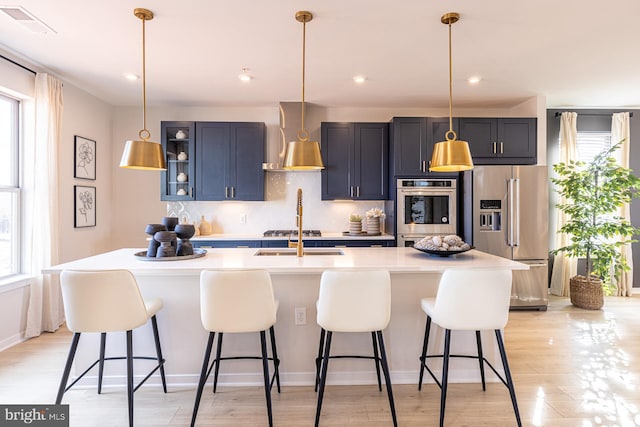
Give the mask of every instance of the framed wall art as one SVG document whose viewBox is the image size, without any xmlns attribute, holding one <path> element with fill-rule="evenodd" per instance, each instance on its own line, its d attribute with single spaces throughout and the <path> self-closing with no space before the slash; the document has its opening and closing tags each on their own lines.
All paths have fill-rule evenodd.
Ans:
<svg viewBox="0 0 640 427">
<path fill-rule="evenodd" d="M 74 228 L 91 227 L 96 226 L 96 187 L 88 186 L 74 185 Z"/>
<path fill-rule="evenodd" d="M 76 135 L 74 137 L 74 178 L 94 180 L 96 179 L 96 142 L 92 140 Z"/>
</svg>

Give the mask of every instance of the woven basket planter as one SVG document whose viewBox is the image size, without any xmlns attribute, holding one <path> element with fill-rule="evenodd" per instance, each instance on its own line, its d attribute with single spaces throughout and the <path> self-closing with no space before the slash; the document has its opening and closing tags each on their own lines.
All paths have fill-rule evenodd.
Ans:
<svg viewBox="0 0 640 427">
<path fill-rule="evenodd" d="M 590 283 L 585 276 L 578 275 L 570 278 L 570 300 L 573 305 L 579 308 L 594 310 L 601 309 L 604 303 L 604 294 L 602 286 L 602 282 L 599 278 L 592 277 Z"/>
</svg>

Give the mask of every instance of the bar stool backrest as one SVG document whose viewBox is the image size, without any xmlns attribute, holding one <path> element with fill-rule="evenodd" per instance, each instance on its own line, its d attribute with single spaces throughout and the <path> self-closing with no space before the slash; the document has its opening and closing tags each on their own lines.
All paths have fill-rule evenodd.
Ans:
<svg viewBox="0 0 640 427">
<path fill-rule="evenodd" d="M 434 322 L 446 329 L 455 330 L 494 330 L 504 328 L 508 320 L 512 279 L 512 272 L 508 270 L 473 269 L 475 270 L 448 270 L 444 272 L 439 283 L 432 317 Z"/>
<path fill-rule="evenodd" d="M 80 271 L 65 270 L 60 275 L 61 287 L 67 326 L 71 331 L 80 333 L 126 331 L 144 325 L 148 320 L 147 310 L 136 281 L 132 273 L 126 270 Z"/>
<path fill-rule="evenodd" d="M 201 272 L 200 284 L 201 319 L 204 328 L 210 332 L 237 333 L 262 331 L 268 329 L 275 324 L 277 308 L 272 286 L 271 278 L 268 272 L 263 270 L 248 270 L 214 271 L 205 270 Z"/>
<path fill-rule="evenodd" d="M 345 271 L 331 270 L 322 273 L 317 307 L 317 322 L 324 330 L 336 332 L 367 332 L 384 330 L 389 323 L 391 311 L 390 274 L 384 270 L 371 270 Z"/>
</svg>

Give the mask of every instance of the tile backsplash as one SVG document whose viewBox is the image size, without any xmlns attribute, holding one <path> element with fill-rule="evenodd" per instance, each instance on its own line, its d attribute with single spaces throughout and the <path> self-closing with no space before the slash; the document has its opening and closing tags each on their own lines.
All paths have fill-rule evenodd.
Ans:
<svg viewBox="0 0 640 427">
<path fill-rule="evenodd" d="M 318 229 L 325 232 L 339 232 L 348 230 L 349 215 L 354 212 L 364 216 L 367 210 L 376 207 L 384 210 L 385 206 L 384 201 L 321 201 L 321 172 L 274 172 L 265 173 L 265 202 L 229 201 L 219 202 L 205 201 L 167 202 L 167 215 L 177 217 L 189 223 L 198 222 L 202 216 L 212 224 L 213 233 L 246 234 L 259 234 L 269 229 L 296 229 L 296 195 L 298 187 L 303 189 L 303 229 Z"/>
</svg>

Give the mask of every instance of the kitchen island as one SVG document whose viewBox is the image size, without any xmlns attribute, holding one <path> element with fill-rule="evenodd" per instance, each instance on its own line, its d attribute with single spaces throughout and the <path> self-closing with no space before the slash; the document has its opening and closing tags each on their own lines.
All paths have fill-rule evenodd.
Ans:
<svg viewBox="0 0 640 427">
<path fill-rule="evenodd" d="M 144 298 L 162 298 L 165 307 L 157 314 L 169 385 L 196 384 L 208 335 L 200 323 L 199 298 L 199 274 L 204 269 L 264 269 L 270 272 L 276 297 L 279 301 L 278 321 L 275 326 L 280 361 L 281 378 L 283 385 L 309 385 L 314 383 L 316 355 L 320 330 L 315 321 L 315 304 L 318 294 L 321 272 L 330 269 L 385 269 L 390 272 L 392 283 L 392 300 L 391 321 L 384 333 L 393 383 L 412 383 L 417 381 L 425 318 L 420 306 L 420 298 L 435 296 L 440 276 L 446 269 L 491 269 L 526 270 L 526 265 L 474 250 L 446 258 L 434 257 L 411 248 L 333 248 L 339 255 L 326 254 L 329 248 L 308 248 L 308 254 L 300 258 L 286 254 L 286 249 L 241 248 L 237 249 L 209 249 L 204 257 L 175 261 L 148 261 L 133 255 L 145 249 L 122 249 L 47 268 L 44 274 L 57 274 L 66 269 L 127 269 L 134 273 Z M 376 382 L 374 364 L 370 361 L 343 359 L 332 360 L 328 380 L 329 384 L 367 384 Z M 226 361 L 220 367 L 220 384 L 262 384 L 261 364 L 248 361 Z M 370 354 L 372 350 L 370 334 L 350 334 L 347 338 L 336 334 L 331 354 Z M 244 355 L 259 355 L 259 339 L 257 334 L 227 334 L 223 354 Z M 450 362 L 450 382 L 475 382 L 480 380 L 477 363 L 472 360 L 461 359 Z M 95 359 L 98 351 L 99 334 L 87 334 L 82 337 L 76 359 L 78 372 Z M 155 355 L 150 325 L 135 330 L 135 353 L 143 355 Z M 452 342 L 452 353 L 475 352 L 475 336 L 473 332 L 457 332 Z M 124 365 L 105 366 L 105 385 L 124 385 Z M 107 356 L 124 355 L 124 334 L 111 334 L 107 346 Z M 491 332 L 485 336 L 485 354 L 495 366 L 501 366 Z M 429 352 L 440 352 L 444 333 L 438 328 L 433 329 Z M 256 256 L 257 251 L 273 251 L 268 255 Z M 295 316 L 296 310 L 305 312 L 306 316 Z M 138 367 L 135 372 L 142 373 L 145 369 Z"/>
</svg>

